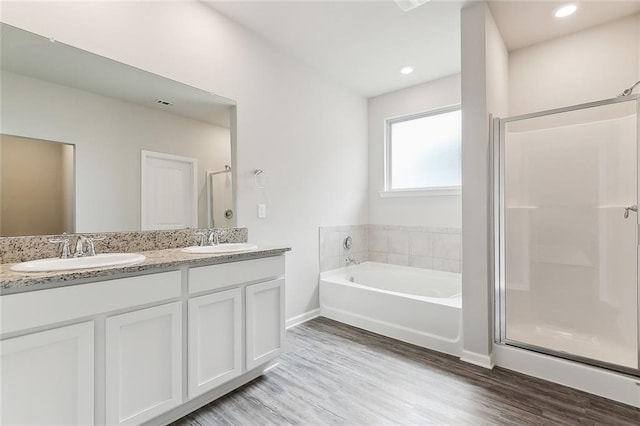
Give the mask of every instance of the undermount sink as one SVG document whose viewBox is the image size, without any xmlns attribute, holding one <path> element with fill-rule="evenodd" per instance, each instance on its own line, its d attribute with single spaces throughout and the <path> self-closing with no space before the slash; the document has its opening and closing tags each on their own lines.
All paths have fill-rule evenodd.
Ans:
<svg viewBox="0 0 640 426">
<path fill-rule="evenodd" d="M 248 251 L 254 250 L 258 248 L 258 246 L 254 244 L 248 243 L 226 243 L 222 244 L 207 246 L 194 246 L 183 248 L 182 252 L 193 254 L 217 254 L 232 253 Z"/>
<path fill-rule="evenodd" d="M 52 258 L 29 261 L 17 264 L 11 267 L 11 270 L 18 272 L 47 272 L 80 269 L 102 267 L 131 265 L 143 262 L 147 258 L 143 255 L 134 253 L 106 253 L 104 254 L 98 254 L 94 256 L 81 257 L 77 258 L 73 257 L 67 258 Z"/>
</svg>

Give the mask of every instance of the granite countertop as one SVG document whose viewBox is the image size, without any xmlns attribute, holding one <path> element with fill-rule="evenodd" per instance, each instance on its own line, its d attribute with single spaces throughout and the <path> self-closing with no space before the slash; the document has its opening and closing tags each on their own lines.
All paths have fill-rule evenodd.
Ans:
<svg viewBox="0 0 640 426">
<path fill-rule="evenodd" d="M 70 270 L 65 271 L 30 273 L 15 272 L 10 269 L 14 263 L 0 264 L 0 295 L 5 295 L 79 284 L 98 281 L 102 279 L 111 279 L 146 273 L 160 272 L 170 269 L 177 269 L 181 266 L 188 266 L 193 267 L 233 262 L 280 255 L 292 249 L 285 247 L 272 247 L 260 246 L 255 250 L 244 252 L 221 254 L 191 254 L 182 252 L 181 249 L 168 249 L 139 252 L 147 258 L 144 262 L 132 265 Z"/>
</svg>

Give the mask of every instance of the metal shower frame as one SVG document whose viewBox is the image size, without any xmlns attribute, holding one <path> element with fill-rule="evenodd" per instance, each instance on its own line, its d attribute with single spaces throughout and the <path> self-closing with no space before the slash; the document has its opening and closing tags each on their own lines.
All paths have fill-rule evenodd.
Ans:
<svg viewBox="0 0 640 426">
<path fill-rule="evenodd" d="M 493 199 L 491 205 L 493 210 L 492 235 L 493 249 L 492 253 L 493 261 L 493 268 L 492 272 L 494 289 L 493 301 L 494 319 L 494 340 L 496 344 L 507 345 L 614 371 L 640 378 L 640 284 L 637 291 L 637 339 L 638 365 L 636 369 L 605 362 L 529 344 L 507 339 L 506 330 L 505 231 L 504 174 L 505 152 L 505 127 L 507 123 L 557 114 L 626 102 L 636 102 L 637 130 L 636 129 L 637 163 L 636 172 L 638 181 L 636 198 L 640 202 L 640 134 L 640 95 L 622 95 L 615 98 L 569 106 L 504 118 L 493 118 L 491 142 L 492 174 Z M 637 275 L 640 279 L 640 259 L 638 255 L 640 249 L 637 245 L 636 265 Z M 636 220 L 637 236 L 637 243 L 640 244 L 640 214 Z"/>
</svg>

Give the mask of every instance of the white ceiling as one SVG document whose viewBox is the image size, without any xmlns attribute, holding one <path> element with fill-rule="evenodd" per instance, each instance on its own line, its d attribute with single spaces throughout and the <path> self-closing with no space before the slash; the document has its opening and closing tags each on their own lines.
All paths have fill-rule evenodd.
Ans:
<svg viewBox="0 0 640 426">
<path fill-rule="evenodd" d="M 208 5 L 250 30 L 273 45 L 364 96 L 371 97 L 460 72 L 460 11 L 464 4 L 476 1 L 433 0 L 408 12 L 402 12 L 392 0 L 363 1 L 357 0 L 316 1 L 312 0 L 282 1 L 258 0 L 249 1 L 239 0 L 202 0 Z M 560 20 L 552 16 L 552 11 L 565 2 L 540 0 L 506 0 L 488 2 L 509 51 L 640 12 L 640 0 L 619 1 L 609 0 L 594 1 L 586 0 L 579 1 L 579 9 L 573 16 Z M 411 75 L 405 76 L 399 73 L 400 68 L 409 65 L 416 69 Z"/>
<path fill-rule="evenodd" d="M 233 101 L 210 93 L 85 51 L 11 26 L 0 22 L 0 63 L 3 70 L 69 87 L 91 92 L 197 120 L 228 128 L 230 124 L 230 105 L 236 105 Z M 156 103 L 156 99 L 168 101 L 174 105 L 168 107 Z"/>
<path fill-rule="evenodd" d="M 215 1 L 205 0 L 207 4 L 255 33 L 272 44 L 359 93 L 368 97 L 377 95 L 460 72 L 460 16 L 461 2 L 431 2 L 405 13 L 392 1 Z M 399 69 L 405 66 L 412 66 L 415 70 L 410 76 L 401 75 Z"/>
<path fill-rule="evenodd" d="M 514 50 L 592 27 L 640 12 L 640 0 L 627 0 L 623 1 L 611 0 L 603 0 L 595 1 L 591 0 L 574 1 L 578 6 L 578 10 L 571 16 L 560 19 L 552 16 L 556 9 L 563 5 L 571 2 L 571 0 L 559 1 L 504 0 L 489 2 L 489 6 L 509 51 Z"/>
</svg>

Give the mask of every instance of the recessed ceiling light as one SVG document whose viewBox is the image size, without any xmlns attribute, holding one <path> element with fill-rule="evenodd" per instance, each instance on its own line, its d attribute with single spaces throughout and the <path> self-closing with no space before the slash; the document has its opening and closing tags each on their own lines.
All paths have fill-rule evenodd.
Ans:
<svg viewBox="0 0 640 426">
<path fill-rule="evenodd" d="M 574 4 L 568 4 L 559 8 L 554 12 L 554 16 L 558 18 L 561 18 L 566 17 L 572 14 L 577 10 L 577 6 Z"/>
<path fill-rule="evenodd" d="M 401 67 L 400 72 L 401 74 L 406 75 L 411 74 L 414 70 L 413 68 L 409 66 L 406 66 L 402 68 Z"/>
</svg>

